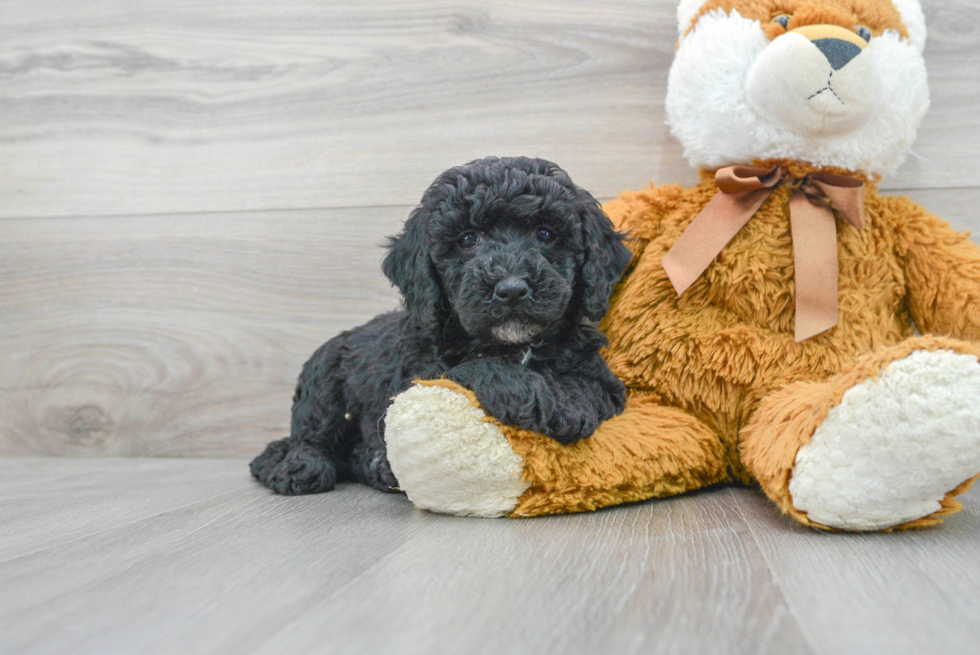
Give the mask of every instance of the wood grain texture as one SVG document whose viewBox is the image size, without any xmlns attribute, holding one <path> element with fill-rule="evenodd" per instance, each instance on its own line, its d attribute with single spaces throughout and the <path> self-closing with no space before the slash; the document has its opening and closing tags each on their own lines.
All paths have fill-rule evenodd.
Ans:
<svg viewBox="0 0 980 655">
<path fill-rule="evenodd" d="M 72 216 L 414 204 L 429 181 L 447 167 L 490 154 L 524 154 L 550 158 L 562 164 L 580 184 L 604 197 L 651 180 L 689 183 L 695 179 L 663 121 L 666 80 L 676 40 L 675 0 L 484 2 L 477 0 L 345 3 L 174 0 L 8 2 L 0 31 L 0 216 Z M 923 0 L 931 31 L 926 53 L 934 106 L 921 130 L 913 158 L 889 184 L 897 188 L 973 187 L 980 159 L 980 122 L 974 100 L 980 92 L 980 8 L 970 0 Z"/>
<path fill-rule="evenodd" d="M 257 650 L 269 654 L 311 652 L 323 641 L 323 617 L 332 617 L 331 638 L 342 644 L 357 644 L 356 652 L 379 653 L 406 649 L 410 652 L 583 653 L 782 653 L 807 652 L 802 638 L 729 495 L 715 493 L 591 514 L 508 522 L 449 519 L 439 522 L 421 538 L 413 540 L 324 600 L 311 605 Z M 490 645 L 487 637 L 502 627 Z"/>
<path fill-rule="evenodd" d="M 165 511 L 178 511 L 181 507 L 213 498 L 233 497 L 252 487 L 247 474 L 247 462 L 238 462 L 236 466 L 215 467 L 213 463 L 201 460 L 189 460 L 183 467 L 166 460 L 133 459 L 122 462 L 112 459 L 93 460 L 81 465 L 67 466 L 72 460 L 59 461 L 54 457 L 52 463 L 42 460 L 26 460 L 28 474 L 15 484 L 9 482 L 7 471 L 16 479 L 20 460 L 4 461 L 0 466 L 6 482 L 0 492 L 0 513 L 3 517 L 3 533 L 0 537 L 0 562 L 24 556 L 39 550 L 78 539 Z M 112 513 L 105 512 L 108 505 Z"/>
<path fill-rule="evenodd" d="M 0 216 L 117 214 L 414 204 L 427 184 L 447 167 L 490 154 L 538 155 L 559 161 L 584 185 L 603 195 L 666 174 L 679 163 L 679 146 L 670 143 L 663 121 L 663 91 L 676 33 L 673 1 L 575 2 L 347 2 L 214 2 L 141 0 L 123 5 L 106 1 L 81 6 L 67 1 L 29 5 L 8 2 L 0 35 L 4 106 L 0 140 Z"/>
<path fill-rule="evenodd" d="M 253 214 L 166 216 L 133 218 L 0 220 L 0 307 L 0 454 L 137 455 L 240 455 L 257 453 L 267 441 L 287 433 L 292 390 L 304 360 L 327 338 L 398 306 L 397 294 L 380 272 L 382 235 L 397 232 L 408 207 Z"/>
<path fill-rule="evenodd" d="M 939 655 L 976 652 L 980 635 L 980 495 L 975 489 L 962 497 L 965 508 L 937 529 L 886 534 L 818 534 L 787 521 L 762 495 L 744 495 L 739 506 L 760 548 L 764 553 L 779 586 L 815 652 L 830 655 L 854 652 L 902 654 L 929 653 Z"/>
<path fill-rule="evenodd" d="M 75 460 L 80 474 L 91 466 L 110 468 L 99 473 L 105 481 L 119 478 L 115 493 L 71 501 L 72 484 L 35 486 L 35 491 L 48 498 L 46 507 L 35 512 L 38 523 L 56 521 L 70 507 L 87 511 L 88 532 L 0 562 L 0 652 L 7 654 L 49 652 L 100 653 L 248 652 L 256 631 L 263 635 L 300 611 L 307 596 L 331 590 L 363 572 L 371 563 L 396 548 L 426 523 L 403 497 L 392 497 L 355 486 L 341 487 L 336 493 L 298 498 L 276 497 L 250 481 L 245 461 L 155 460 L 152 471 L 139 459 L 120 460 Z M 208 479 L 222 492 L 173 502 L 170 480 Z M 147 498 L 145 512 L 120 522 L 119 511 L 130 509 L 126 496 Z M 0 517 L 9 510 L 8 493 L 1 492 Z M 0 470 L 17 467 L 18 459 L 0 460 Z"/>
<path fill-rule="evenodd" d="M 406 499 L 350 484 L 324 495 L 293 498 L 274 497 L 256 485 L 240 489 L 247 476 L 244 461 L 156 460 L 152 471 L 140 460 L 72 460 L 75 470 L 125 478 L 126 494 L 149 498 L 146 515 L 122 523 L 116 514 L 128 504 L 119 494 L 68 501 L 66 508 L 47 493 L 68 497 L 74 485 L 47 482 L 34 510 L 39 522 L 55 521 L 73 506 L 85 505 L 89 532 L 0 562 L 0 651 L 8 655 L 45 652 L 234 653 L 515 653 L 675 653 L 679 652 L 810 653 L 808 648 L 736 506 L 737 497 L 723 491 L 592 514 L 534 520 L 472 520 L 414 511 Z M 164 508 L 171 481 L 193 476 L 222 480 L 227 492 Z M 0 489 L 0 523 L 6 519 L 12 497 Z M 0 460 L 0 478 L 22 460 Z"/>
<path fill-rule="evenodd" d="M 258 453 L 266 442 L 287 433 L 292 390 L 303 362 L 325 339 L 398 306 L 397 294 L 380 272 L 382 235 L 396 233 L 411 207 L 402 207 L 101 218 L 0 220 L 0 409 L 0 455 L 143 455 L 240 456 Z M 961 230 L 977 230 L 980 190 L 911 190 L 902 190 Z"/>
<path fill-rule="evenodd" d="M 804 529 L 783 516 L 756 490 L 726 488 L 588 514 L 520 520 L 445 517 L 415 510 L 406 499 L 350 484 L 317 496 L 280 498 L 249 482 L 244 461 L 155 459 L 35 460 L 0 458 L 0 481 L 31 470 L 40 480 L 0 488 L 0 525 L 16 527 L 0 532 L 0 649 L 6 655 L 58 653 L 416 653 L 764 653 L 830 655 L 840 653 L 969 653 L 980 639 L 980 492 L 965 495 L 966 509 L 944 525 L 924 531 L 869 535 L 826 534 Z M 60 539 L 53 529 L 30 542 L 21 536 L 17 505 L 28 500 L 37 526 L 67 526 Z M 100 492 L 78 494 L 82 481 L 103 480 Z"/>
</svg>

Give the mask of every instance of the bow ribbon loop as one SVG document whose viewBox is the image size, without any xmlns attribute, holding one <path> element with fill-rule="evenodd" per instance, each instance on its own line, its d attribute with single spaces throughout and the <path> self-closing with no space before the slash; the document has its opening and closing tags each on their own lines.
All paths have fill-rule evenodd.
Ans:
<svg viewBox="0 0 980 655">
<path fill-rule="evenodd" d="M 837 240 L 835 210 L 857 229 L 865 229 L 863 182 L 852 177 L 827 173 L 814 173 L 801 178 L 790 178 L 791 197 L 789 205 L 794 254 L 796 297 L 795 339 L 799 342 L 834 327 L 838 323 L 837 260 Z M 708 268 L 715 258 L 751 218 L 788 174 L 780 167 L 769 169 L 746 166 L 730 166 L 716 171 L 716 181 L 719 191 L 695 218 L 664 257 L 661 263 L 679 296 Z"/>
</svg>

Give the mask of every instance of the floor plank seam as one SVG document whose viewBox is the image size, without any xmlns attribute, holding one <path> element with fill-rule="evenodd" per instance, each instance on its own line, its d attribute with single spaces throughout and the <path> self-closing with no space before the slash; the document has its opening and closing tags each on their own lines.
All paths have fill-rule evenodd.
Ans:
<svg viewBox="0 0 980 655">
<path fill-rule="evenodd" d="M 264 207 L 243 209 L 191 210 L 152 212 L 76 214 L 24 215 L 0 216 L 0 221 L 65 220 L 118 220 L 148 218 L 194 216 L 198 217 L 219 216 L 229 216 L 273 213 L 277 214 L 308 213 L 320 211 L 369 210 L 384 210 L 400 208 L 408 212 L 417 205 L 406 202 L 397 203 L 354 205 L 349 204 L 293 207 Z M 897 187 L 884 186 L 879 189 L 883 194 L 896 195 L 932 192 L 968 192 L 980 190 L 980 185 L 957 185 L 948 187 L 938 186 L 914 187 L 905 186 Z M 615 195 L 596 197 L 601 205 L 619 198 Z M 674 182 L 661 180 L 651 180 L 641 186 L 669 184 Z M 623 191 L 640 190 L 624 188 Z"/>
<path fill-rule="evenodd" d="M 416 204 L 402 203 L 393 203 L 389 204 L 341 205 L 290 207 L 265 207 L 244 209 L 200 210 L 194 210 L 108 214 L 103 213 L 91 214 L 26 215 L 6 216 L 0 215 L 0 221 L 67 220 L 116 220 L 190 216 L 200 217 L 217 216 L 230 216 L 254 214 L 269 214 L 308 213 L 320 211 L 362 210 L 403 208 L 407 212 L 414 208 Z"/>
<path fill-rule="evenodd" d="M 733 489 L 729 488 L 726 492 L 732 500 L 737 512 L 747 528 L 753 543 L 766 565 L 782 599 L 793 618 L 802 636 L 811 655 L 823 655 L 823 651 L 815 646 L 816 641 L 803 622 L 798 609 L 785 593 L 782 580 L 760 542 L 755 527 L 743 511 L 738 497 Z"/>
<path fill-rule="evenodd" d="M 222 512 L 217 516 L 206 522 L 187 532 L 174 537 L 164 542 L 165 545 L 178 543 L 187 539 L 198 532 L 217 524 L 230 515 L 253 508 L 271 504 L 277 501 L 277 497 L 271 494 L 260 496 L 251 499 L 241 506 L 234 506 Z M 174 511 L 170 509 L 167 513 Z"/>
<path fill-rule="evenodd" d="M 247 456 L 237 457 L 196 457 L 192 456 L 170 457 L 135 457 L 115 457 L 97 458 L 97 460 L 130 464 L 147 460 L 154 461 L 235 461 L 248 462 Z M 58 477 L 45 479 L 45 484 L 54 483 L 59 483 L 69 480 L 81 479 L 94 474 L 104 474 L 108 468 L 103 470 L 80 472 L 66 472 Z M 71 461 L 76 458 L 56 456 L 38 456 L 0 455 L 0 464 L 20 460 L 42 460 L 61 459 Z M 4 494 L 19 490 L 25 487 L 36 486 L 38 482 L 31 480 L 21 480 L 7 484 L 0 482 L 0 498 Z"/>
<path fill-rule="evenodd" d="M 0 559 L 0 566 L 55 548 L 61 547 L 68 544 L 142 522 L 148 521 L 170 513 L 205 503 L 225 495 L 237 494 L 250 488 L 254 485 L 247 485 L 205 497 L 155 513 L 121 523 L 99 530 L 74 537 L 5 559 Z"/>
<path fill-rule="evenodd" d="M 319 611 L 322 605 L 333 601 L 358 584 L 363 576 L 378 565 L 394 557 L 416 541 L 436 522 L 425 522 L 413 527 L 414 533 L 396 548 L 362 564 L 359 571 L 343 584 L 324 596 L 308 601 L 307 608 L 292 616 L 278 627 L 272 629 L 268 636 L 255 645 L 254 651 L 259 651 L 266 647 L 281 633 L 292 625 L 302 622 L 306 616 Z M 421 512 L 425 510 L 412 509 L 416 512 Z M 494 520 L 492 519 L 475 519 L 479 520 Z"/>
</svg>

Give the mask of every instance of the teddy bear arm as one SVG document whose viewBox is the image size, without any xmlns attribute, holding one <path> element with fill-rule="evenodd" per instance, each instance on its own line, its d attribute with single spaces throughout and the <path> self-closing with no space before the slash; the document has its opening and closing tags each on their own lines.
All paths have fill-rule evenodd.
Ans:
<svg viewBox="0 0 980 655">
<path fill-rule="evenodd" d="M 531 516 L 589 511 L 602 507 L 687 492 L 728 479 L 729 467 L 725 445 L 713 430 L 683 410 L 661 405 L 658 398 L 633 394 L 622 413 L 602 423 L 592 437 L 566 446 L 548 436 L 503 424 L 485 413 L 473 392 L 448 379 L 420 381 L 394 399 L 385 418 L 388 457 L 400 487 L 418 507 L 441 513 L 476 516 Z"/>
<path fill-rule="evenodd" d="M 955 231 L 948 224 L 906 198 L 898 198 L 894 208 L 899 215 L 897 234 L 899 255 L 903 264 L 907 288 L 906 301 L 912 317 L 921 332 L 954 337 L 971 341 L 980 341 L 980 247 L 971 241 L 968 234 Z"/>
</svg>

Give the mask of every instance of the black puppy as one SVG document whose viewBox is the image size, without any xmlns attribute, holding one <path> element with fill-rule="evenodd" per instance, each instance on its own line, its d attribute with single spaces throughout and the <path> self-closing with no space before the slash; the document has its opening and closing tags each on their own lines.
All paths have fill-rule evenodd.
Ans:
<svg viewBox="0 0 980 655">
<path fill-rule="evenodd" d="M 398 484 L 389 467 L 383 435 L 383 418 L 392 397 L 408 388 L 414 379 L 446 377 L 472 390 L 485 410 L 505 423 L 541 432 L 567 444 L 589 436 L 601 422 L 622 411 L 625 401 L 625 385 L 612 374 L 598 352 L 607 340 L 583 320 L 599 321 L 604 315 L 613 286 L 630 260 L 630 253 L 592 195 L 575 185 L 561 168 L 542 159 L 488 158 L 448 170 L 431 185 L 397 237 L 391 239 L 382 270 L 403 294 L 406 310 L 381 315 L 365 325 L 340 334 L 319 348 L 305 365 L 293 399 L 291 437 L 273 442 L 251 464 L 251 474 L 280 495 L 329 491 L 339 479 L 353 479 L 382 490 L 396 490 Z"/>
</svg>

